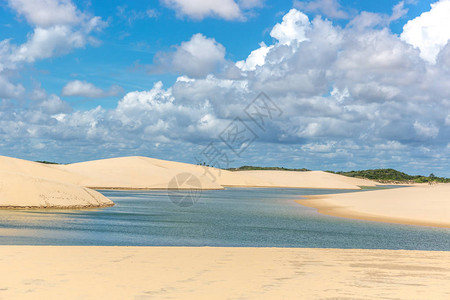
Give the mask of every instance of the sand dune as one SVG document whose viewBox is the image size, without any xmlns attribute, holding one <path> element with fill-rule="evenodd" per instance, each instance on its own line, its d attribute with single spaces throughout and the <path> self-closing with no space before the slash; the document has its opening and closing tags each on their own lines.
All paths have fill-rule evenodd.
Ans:
<svg viewBox="0 0 450 300">
<path fill-rule="evenodd" d="M 220 169 L 212 167 L 195 165 L 192 164 L 175 162 L 143 157 L 147 161 L 153 165 L 165 168 L 175 169 L 196 174 L 202 174 L 210 180 L 222 186 L 247 187 L 251 187 L 270 186 L 271 183 L 262 178 L 247 175 L 240 172 L 234 172 Z"/>
<path fill-rule="evenodd" d="M 97 192 L 83 187 L 25 175 L 24 174 L 5 172 L 0 171 L 0 207 L 15 208 L 76 208 L 99 207 L 112 206 L 113 202 Z"/>
<path fill-rule="evenodd" d="M 378 184 L 373 181 L 344 176 L 321 171 L 308 171 L 304 172 L 288 171 L 277 171 L 263 170 L 261 171 L 239 171 L 234 173 L 248 177 L 258 178 L 261 180 L 257 186 L 278 187 L 305 188 L 341 189 L 360 189 L 360 186 L 374 186 Z"/>
<path fill-rule="evenodd" d="M 0 156 L 0 171 L 7 172 L 18 173 L 38 178 L 74 184 L 77 184 L 82 181 L 82 177 L 72 173 L 56 168 L 52 165 L 34 162 L 29 161 L 25 160 L 2 156 Z"/>
<path fill-rule="evenodd" d="M 0 246 L 0 278 L 0 298 L 5 299 L 406 299 L 448 299 L 450 292 L 450 252 L 334 249 L 245 248 L 189 248 L 167 247 L 66 247 L 44 246 Z"/>
<path fill-rule="evenodd" d="M 67 165 L 57 166 L 55 167 L 75 174 L 84 178 L 79 184 L 90 187 L 115 188 L 133 188 L 164 189 L 168 188 L 170 180 L 179 174 L 184 173 L 192 174 L 198 178 L 201 184 L 200 189 L 223 189 L 223 186 L 264 186 L 270 184 L 259 178 L 237 174 L 237 173 L 210 167 L 143 157 L 121 157 L 115 158 L 78 163 Z"/>
<path fill-rule="evenodd" d="M 394 189 L 369 191 L 360 193 L 350 193 L 311 197 L 297 201 L 303 205 L 317 208 L 320 213 L 336 216 L 359 219 L 406 224 L 445 227 L 450 228 L 450 184 L 439 184 L 430 186 L 418 186 Z"/>
<path fill-rule="evenodd" d="M 54 166 L 54 168 L 74 174 L 82 178 L 78 183 L 82 186 L 107 189 L 111 188 L 126 189 L 164 189 L 177 187 L 181 189 L 197 188 L 204 189 L 223 189 L 223 187 L 209 179 L 206 175 L 202 173 L 202 169 L 198 166 L 172 162 L 161 161 L 157 164 L 155 160 L 144 157 L 122 157 L 116 158 L 90 161 L 65 165 L 60 165 Z M 200 186 L 179 185 L 169 186 L 170 181 L 176 176 L 185 172 L 193 174 L 199 179 Z M 188 167 L 183 166 L 188 165 Z"/>
<path fill-rule="evenodd" d="M 356 189 L 360 186 L 373 186 L 377 183 L 367 180 L 347 177 L 320 171 L 303 172 L 283 171 L 241 171 L 235 172 L 209 167 L 143 157 L 123 157 L 83 162 L 66 165 L 49 165 L 18 159 L 0 156 L 0 171 L 14 172 L 45 179 L 94 188 L 115 189 L 167 189 L 171 180 L 179 174 L 184 173 L 193 174 L 199 181 L 199 189 L 221 189 L 225 186 L 236 187 L 278 187 Z M 192 187 L 187 185 L 177 187 L 187 189 Z"/>
</svg>

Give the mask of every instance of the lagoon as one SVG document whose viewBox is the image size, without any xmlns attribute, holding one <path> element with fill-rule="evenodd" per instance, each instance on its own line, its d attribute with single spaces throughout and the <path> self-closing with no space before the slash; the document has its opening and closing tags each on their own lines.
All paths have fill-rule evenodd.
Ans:
<svg viewBox="0 0 450 300">
<path fill-rule="evenodd" d="M 425 227 L 355 220 L 319 215 L 314 208 L 304 207 L 294 201 L 303 195 L 314 195 L 331 193 L 350 192 L 343 190 L 269 188 L 227 188 L 226 190 L 210 191 L 202 191 L 200 199 L 191 207 L 180 207 L 171 202 L 166 191 L 99 191 L 116 203 L 115 207 L 81 210 L 0 210 L 0 245 L 78 245 L 141 246 L 198 246 L 331 248 L 390 249 L 425 250 L 450 250 L 450 229 Z"/>
</svg>

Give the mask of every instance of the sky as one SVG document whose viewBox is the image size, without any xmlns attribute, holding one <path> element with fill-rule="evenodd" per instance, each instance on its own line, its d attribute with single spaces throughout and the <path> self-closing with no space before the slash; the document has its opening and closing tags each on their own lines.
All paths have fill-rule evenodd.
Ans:
<svg viewBox="0 0 450 300">
<path fill-rule="evenodd" d="M 164 0 L 142 1 L 0 0 L 0 155 L 65 163 L 113 157 L 138 155 L 190 163 L 204 163 L 224 168 L 244 165 L 275 166 L 321 170 L 357 170 L 373 168 L 393 168 L 412 174 L 450 176 L 450 0 L 430 1 L 413 0 L 395 1 L 314 0 L 308 1 L 236 0 Z"/>
</svg>

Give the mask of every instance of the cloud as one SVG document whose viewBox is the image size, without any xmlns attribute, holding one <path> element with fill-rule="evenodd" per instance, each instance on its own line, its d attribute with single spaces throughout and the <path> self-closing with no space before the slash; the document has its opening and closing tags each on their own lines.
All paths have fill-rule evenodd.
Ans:
<svg viewBox="0 0 450 300">
<path fill-rule="evenodd" d="M 275 25 L 271 31 L 270 36 L 278 40 L 282 44 L 289 44 L 293 41 L 301 42 L 307 39 L 306 36 L 306 32 L 309 27 L 309 20 L 307 16 L 301 12 L 295 9 L 291 9 L 287 14 L 283 16 L 282 22 Z"/>
<path fill-rule="evenodd" d="M 73 3 L 68 0 L 45 0 L 45 2 L 33 0 L 29 1 L 19 0 L 11 0 L 8 4 L 20 15 L 24 15 L 29 24 L 33 26 L 33 32 L 29 34 L 26 42 L 20 45 L 13 45 L 7 40 L 0 42 L 0 59 L 0 66 L 5 63 L 1 61 L 9 61 L 8 68 L 14 68 L 19 64 L 25 62 L 30 63 L 34 61 L 68 53 L 73 49 L 82 48 L 88 44 L 97 45 L 99 40 L 92 36 L 93 32 L 100 30 L 107 25 L 100 17 L 90 16 L 77 10 Z"/>
<path fill-rule="evenodd" d="M 405 8 L 405 3 L 404 1 L 400 1 L 399 3 L 394 6 L 392 10 L 392 14 L 389 19 L 390 22 L 397 20 L 407 15 L 407 14 L 409 10 L 408 8 Z"/>
<path fill-rule="evenodd" d="M 25 63 L 32 63 L 38 60 L 49 58 L 68 53 L 74 49 L 85 47 L 88 44 L 96 45 L 100 42 L 92 35 L 93 32 L 101 30 L 107 24 L 99 17 L 91 16 L 78 10 L 74 4 L 68 0 L 46 0 L 42 1 L 32 0 L 27 1 L 23 0 L 10 0 L 8 2 L 10 7 L 16 11 L 19 16 L 24 16 L 28 23 L 33 27 L 33 31 L 28 34 L 26 42 L 20 45 L 13 44 L 7 39 L 0 41 L 0 98 L 20 98 L 24 95 L 25 91 L 24 87 L 20 84 L 16 84 L 12 83 L 10 74 L 19 70 Z M 33 99 L 40 99 L 47 96 L 45 92 L 38 95 L 33 92 L 30 96 Z"/>
<path fill-rule="evenodd" d="M 407 22 L 407 24 L 403 27 L 403 31 L 401 35 L 401 39 L 412 45 L 420 50 L 422 59 L 434 64 L 438 55 L 450 39 L 450 0 L 441 0 L 431 5 L 431 10 L 423 13 L 414 19 Z"/>
<path fill-rule="evenodd" d="M 64 113 L 68 113 L 72 112 L 72 110 L 70 106 L 67 102 L 62 101 L 58 96 L 54 95 L 50 95 L 48 98 L 40 102 L 37 106 L 44 112 L 51 115 L 59 114 Z"/>
<path fill-rule="evenodd" d="M 179 45 L 175 46 L 175 52 L 160 52 L 155 55 L 154 64 L 149 70 L 154 73 L 163 72 L 170 72 L 188 75 L 191 77 L 203 77 L 219 68 L 225 64 L 225 47 L 212 38 L 208 38 L 199 33 L 193 35 L 189 41 L 183 42 Z"/>
<path fill-rule="evenodd" d="M 117 6 L 117 12 L 116 14 L 119 18 L 124 20 L 131 26 L 135 21 L 147 18 L 157 18 L 159 14 L 155 9 L 150 9 L 150 8 L 144 11 L 137 11 L 133 9 L 128 9 L 127 5 Z"/>
<path fill-rule="evenodd" d="M 90 39 L 88 35 L 91 29 L 84 28 L 80 30 L 74 31 L 69 27 L 65 26 L 55 26 L 48 28 L 35 28 L 33 33 L 27 42 L 15 48 L 10 58 L 14 62 L 33 62 L 37 60 L 48 58 L 68 53 L 73 49 L 78 48 L 83 48 L 86 44 L 90 42 L 95 44 L 96 40 Z M 100 20 L 98 19 L 93 19 L 91 24 L 95 28 Z"/>
<path fill-rule="evenodd" d="M 165 5 L 175 10 L 179 16 L 187 16 L 194 19 L 200 20 L 206 17 L 217 17 L 222 18 L 226 20 L 233 20 L 242 18 L 242 13 L 237 3 L 232 0 L 161 0 Z M 246 4 L 257 1 L 242 1 Z"/>
<path fill-rule="evenodd" d="M 113 96 L 116 96 L 124 90 L 118 86 L 112 86 L 106 91 L 101 89 L 97 87 L 91 83 L 85 81 L 75 80 L 68 83 L 63 87 L 62 92 L 62 96 L 75 96 L 91 98 L 101 98 Z"/>
<path fill-rule="evenodd" d="M 417 121 L 415 122 L 414 123 L 414 129 L 416 130 L 417 134 L 426 138 L 436 138 L 439 132 L 439 128 L 433 125 L 429 125 L 423 124 Z"/>
<path fill-rule="evenodd" d="M 24 94 L 25 90 L 25 88 L 20 84 L 15 85 L 8 80 L 8 79 L 1 75 L 1 72 L 0 74 L 0 99 L 2 98 L 4 99 L 19 98 Z"/>
<path fill-rule="evenodd" d="M 253 50 L 247 58 L 246 60 L 236 62 L 236 66 L 242 70 L 245 71 L 255 70 L 257 66 L 261 66 L 264 65 L 266 56 L 269 52 L 273 46 L 268 46 L 263 42 L 260 43 L 260 48 Z"/>
<path fill-rule="evenodd" d="M 83 16 L 77 9 L 75 5 L 69 0 L 8 0 L 9 5 L 20 15 L 24 16 L 27 20 L 29 24 L 44 28 L 59 25 L 72 25 L 77 24 L 82 20 Z"/>
<path fill-rule="evenodd" d="M 343 10 L 341 4 L 336 0 L 325 0 L 303 1 L 295 0 L 293 6 L 306 12 L 319 13 L 323 14 L 324 16 L 329 17 L 333 19 L 349 19 L 349 14 Z"/>
</svg>

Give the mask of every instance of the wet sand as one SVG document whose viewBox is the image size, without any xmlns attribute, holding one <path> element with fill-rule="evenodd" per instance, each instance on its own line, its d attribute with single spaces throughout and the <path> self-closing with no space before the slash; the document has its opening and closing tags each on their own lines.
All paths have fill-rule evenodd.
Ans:
<svg viewBox="0 0 450 300">
<path fill-rule="evenodd" d="M 189 248 L 167 247 L 71 247 L 49 246 L 0 246 L 0 299 L 7 299 L 409 299 L 450 299 L 450 252 L 377 250 L 311 249 L 269 248 Z"/>
</svg>

